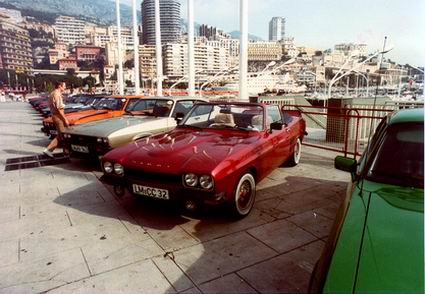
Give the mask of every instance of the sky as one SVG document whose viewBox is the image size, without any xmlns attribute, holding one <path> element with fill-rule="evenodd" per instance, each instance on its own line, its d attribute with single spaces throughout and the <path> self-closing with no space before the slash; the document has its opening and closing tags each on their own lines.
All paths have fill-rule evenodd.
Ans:
<svg viewBox="0 0 425 294">
<path fill-rule="evenodd" d="M 425 65 L 425 0 L 419 0 L 298 0 L 294 1 L 282 0 L 249 0 L 249 32 L 266 40 L 268 39 L 268 23 L 273 16 L 286 17 L 286 37 L 294 37 L 295 45 L 311 47 L 320 50 L 328 49 L 339 43 L 364 43 L 368 45 L 368 51 L 372 52 L 382 49 L 385 35 L 387 38 L 387 45 L 395 48 L 384 56 L 401 64 L 409 64 L 421 67 Z M 239 0 L 194 0 L 195 21 L 200 24 L 207 24 L 222 29 L 227 32 L 239 29 Z M 182 4 L 182 18 L 187 19 L 187 0 L 179 0 Z M 126 4 L 131 5 L 132 0 L 120 0 Z M 137 0 L 139 10 L 141 0 Z"/>
</svg>

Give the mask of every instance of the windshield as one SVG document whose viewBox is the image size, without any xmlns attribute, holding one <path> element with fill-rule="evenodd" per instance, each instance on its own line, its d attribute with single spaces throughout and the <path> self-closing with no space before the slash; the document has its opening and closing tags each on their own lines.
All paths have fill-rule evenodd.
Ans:
<svg viewBox="0 0 425 294">
<path fill-rule="evenodd" d="M 263 114 L 263 107 L 259 106 L 226 104 L 201 104 L 199 105 L 195 105 L 190 112 L 181 126 L 188 126 L 204 128 L 229 128 L 261 131 L 264 129 Z"/>
<path fill-rule="evenodd" d="M 424 130 L 422 124 L 398 124 L 389 127 L 381 145 L 378 150 L 375 158 L 372 163 L 367 175 L 368 178 L 375 181 L 396 185 L 423 188 L 424 184 Z"/>
<path fill-rule="evenodd" d="M 122 110 L 126 100 L 125 98 L 114 98 L 110 97 L 112 98 L 104 98 L 100 99 L 97 103 L 94 104 L 93 108 L 98 109 L 117 110 Z"/>
<path fill-rule="evenodd" d="M 125 111 L 129 113 L 140 115 L 146 115 L 158 117 L 168 117 L 172 108 L 173 104 L 173 100 L 159 99 L 132 99 L 127 106 Z"/>
</svg>

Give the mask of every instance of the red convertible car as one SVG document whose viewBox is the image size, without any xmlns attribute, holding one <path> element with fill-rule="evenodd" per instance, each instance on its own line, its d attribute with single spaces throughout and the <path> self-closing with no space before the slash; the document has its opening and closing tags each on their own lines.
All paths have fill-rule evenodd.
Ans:
<svg viewBox="0 0 425 294">
<path fill-rule="evenodd" d="M 256 190 L 256 184 L 284 162 L 295 165 L 299 162 L 301 153 L 301 143 L 305 134 L 305 122 L 298 111 L 281 111 L 278 106 L 255 103 L 213 102 L 196 104 L 185 117 L 177 115 L 177 119 L 181 120 L 174 130 L 158 135 L 152 136 L 115 149 L 107 153 L 102 159 L 103 181 L 115 186 L 115 191 L 118 195 L 124 193 L 126 188 L 135 196 L 145 196 L 166 200 L 182 200 L 189 210 L 200 204 L 227 204 L 235 216 L 242 217 L 248 215 L 254 205 Z"/>
</svg>

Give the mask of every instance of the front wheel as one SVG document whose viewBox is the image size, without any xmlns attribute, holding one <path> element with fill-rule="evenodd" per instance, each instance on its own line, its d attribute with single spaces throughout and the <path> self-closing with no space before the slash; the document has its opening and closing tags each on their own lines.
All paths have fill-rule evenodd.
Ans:
<svg viewBox="0 0 425 294">
<path fill-rule="evenodd" d="M 256 190 L 256 185 L 255 180 L 251 173 L 243 174 L 238 183 L 235 190 L 233 200 L 234 201 L 231 205 L 232 210 L 232 214 L 236 217 L 241 218 L 247 216 L 251 210 L 253 206 L 255 200 Z"/>
<path fill-rule="evenodd" d="M 302 147 L 301 140 L 298 138 L 297 137 L 297 141 L 294 147 L 294 150 L 292 154 L 288 160 L 287 159 L 287 164 L 290 166 L 295 166 L 299 163 L 301 156 L 301 145 Z"/>
</svg>

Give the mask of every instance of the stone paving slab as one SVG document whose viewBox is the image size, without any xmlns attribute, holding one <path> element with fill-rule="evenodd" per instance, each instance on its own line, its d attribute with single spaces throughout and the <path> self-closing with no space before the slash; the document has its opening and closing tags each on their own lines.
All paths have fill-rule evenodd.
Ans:
<svg viewBox="0 0 425 294">
<path fill-rule="evenodd" d="M 82 279 L 89 276 L 89 272 L 80 249 L 64 251 L 59 254 L 34 261 L 28 262 L 24 262 L 0 268 L 0 293 L 38 293 L 56 287 Z"/>
<path fill-rule="evenodd" d="M 212 294 L 217 293 L 255 293 L 256 291 L 245 282 L 242 278 L 235 274 L 230 274 L 225 276 L 209 282 L 200 285 L 200 289 L 201 289 L 203 293 L 208 293 Z"/>
<path fill-rule="evenodd" d="M 71 284 L 55 289 L 48 293 L 97 293 L 101 294 L 110 293 L 151 293 L 153 294 L 174 293 L 170 284 L 151 260 L 148 260 L 141 262 L 117 269 L 112 272 L 108 272 L 85 279 L 76 283 Z"/>
<path fill-rule="evenodd" d="M 190 214 L 165 202 L 142 199 L 137 200 L 128 194 L 121 198 L 114 197 L 111 187 L 103 185 L 98 179 L 102 174 L 97 164 L 91 164 L 79 159 L 72 159 L 70 163 L 44 167 L 4 172 L 6 159 L 40 154 L 49 141 L 40 131 L 41 119 L 26 103 L 13 102 L 0 104 L 0 293 L 37 293 L 46 291 L 56 293 L 239 293 L 305 292 L 311 271 L 319 256 L 333 219 L 344 194 L 350 175 L 332 168 L 334 153 L 304 147 L 301 163 L 293 168 L 281 166 L 258 184 L 256 202 L 250 215 L 238 221 L 229 218 L 220 210 L 212 209 Z"/>
<path fill-rule="evenodd" d="M 321 240 L 304 246 L 285 254 L 276 257 L 238 272 L 239 275 L 257 291 L 261 293 L 306 293 L 308 289 L 308 282 L 318 255 L 322 249 L 324 244 Z"/>
<path fill-rule="evenodd" d="M 256 263 L 262 260 L 276 255 L 276 252 L 261 242 L 250 236 L 246 232 L 241 232 L 221 238 L 206 242 L 202 244 L 180 250 L 174 253 L 176 263 L 198 284 L 219 277 Z"/>
</svg>

